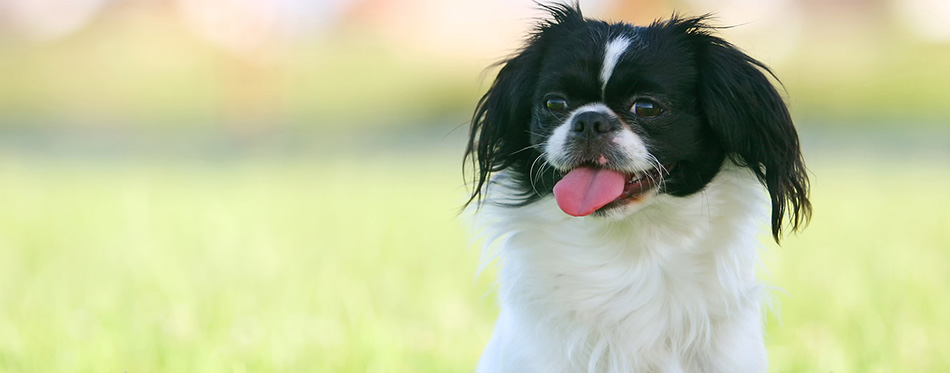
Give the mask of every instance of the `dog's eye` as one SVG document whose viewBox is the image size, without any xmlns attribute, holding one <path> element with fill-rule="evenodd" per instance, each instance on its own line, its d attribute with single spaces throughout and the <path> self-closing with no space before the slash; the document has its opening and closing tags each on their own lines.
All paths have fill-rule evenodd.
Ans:
<svg viewBox="0 0 950 373">
<path fill-rule="evenodd" d="M 662 108 L 656 103 L 652 101 L 648 100 L 637 100 L 633 105 L 631 109 L 637 116 L 646 118 L 650 118 L 655 117 L 659 115 L 663 112 Z"/>
<path fill-rule="evenodd" d="M 561 112 L 565 111 L 568 107 L 567 100 L 557 98 L 547 99 L 545 104 L 548 109 L 555 112 Z"/>
</svg>

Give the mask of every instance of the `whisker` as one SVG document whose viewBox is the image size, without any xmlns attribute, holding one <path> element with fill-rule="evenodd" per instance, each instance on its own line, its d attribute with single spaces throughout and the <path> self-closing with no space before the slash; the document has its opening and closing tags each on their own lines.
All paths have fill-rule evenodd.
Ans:
<svg viewBox="0 0 950 373">
<path fill-rule="evenodd" d="M 538 175 L 539 173 L 538 179 L 542 179 L 540 178 L 542 177 L 544 172 L 548 170 L 554 169 L 554 168 L 550 163 L 546 162 L 544 162 L 539 169 Z M 551 173 L 552 177 L 551 181 L 552 185 L 555 181 L 554 177 L 554 173 Z"/>
<path fill-rule="evenodd" d="M 538 190 L 535 182 L 535 178 L 541 176 L 540 172 L 535 176 L 534 168 L 537 163 L 547 152 L 542 152 L 539 156 L 535 158 L 528 170 L 529 178 L 529 183 L 536 194 L 540 196 L 542 194 Z M 544 164 L 542 164 L 543 169 Z"/>
<path fill-rule="evenodd" d="M 539 146 L 533 144 L 519 150 L 513 152 L 508 155 L 514 155 L 527 150 L 534 148 L 534 149 L 538 149 Z"/>
<path fill-rule="evenodd" d="M 650 158 L 650 162 L 653 166 L 653 167 L 657 172 L 657 177 L 659 180 L 654 179 L 652 175 L 649 176 L 654 184 L 658 186 L 658 189 L 662 189 L 665 185 L 666 178 L 665 177 L 668 171 L 662 163 L 652 154 L 648 154 Z"/>
<path fill-rule="evenodd" d="M 548 162 L 544 161 L 541 165 L 538 170 L 538 174 L 537 179 L 541 181 L 541 177 L 543 177 L 543 173 L 547 170 L 552 168 L 552 167 Z M 544 155 L 543 153 L 542 156 Z"/>
</svg>

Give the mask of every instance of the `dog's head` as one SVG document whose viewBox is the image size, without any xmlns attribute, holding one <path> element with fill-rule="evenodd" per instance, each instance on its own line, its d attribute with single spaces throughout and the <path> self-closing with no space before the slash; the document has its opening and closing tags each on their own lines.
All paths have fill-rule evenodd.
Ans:
<svg viewBox="0 0 950 373">
<path fill-rule="evenodd" d="M 477 162 L 472 200 L 479 200 L 492 174 L 507 169 L 516 177 L 522 204 L 553 194 L 562 210 L 567 214 L 622 217 L 633 213 L 660 193 L 681 197 L 700 192 L 714 178 L 727 158 L 750 169 L 767 188 L 772 202 L 772 234 L 778 241 L 785 221 L 796 230 L 809 216 L 808 183 L 796 132 L 782 98 L 769 81 L 769 69 L 714 34 L 703 18 L 674 18 L 643 27 L 585 19 L 576 5 L 543 6 L 551 13 L 551 19 L 540 24 L 521 51 L 505 61 L 489 91 L 481 98 L 474 114 L 467 155 Z"/>
</svg>

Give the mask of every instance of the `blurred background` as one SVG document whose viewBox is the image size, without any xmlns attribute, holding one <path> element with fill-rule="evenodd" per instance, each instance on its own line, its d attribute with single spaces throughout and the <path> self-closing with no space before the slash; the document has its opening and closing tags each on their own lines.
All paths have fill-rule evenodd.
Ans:
<svg viewBox="0 0 950 373">
<path fill-rule="evenodd" d="M 464 218 L 457 215 L 467 193 L 461 160 L 470 112 L 496 72 L 485 67 L 512 53 L 542 13 L 530 0 L 0 0 L 0 371 L 412 371 L 472 371 L 496 316 L 492 268 L 475 277 L 480 249 L 467 241 Z M 950 2 L 943 0 L 583 0 L 586 16 L 642 24 L 671 15 L 714 13 L 725 37 L 774 69 L 784 85 L 812 175 L 815 216 L 810 227 L 777 247 L 766 240 L 761 276 L 774 287 L 767 339 L 773 371 L 828 372 L 950 371 L 950 105 Z"/>
</svg>

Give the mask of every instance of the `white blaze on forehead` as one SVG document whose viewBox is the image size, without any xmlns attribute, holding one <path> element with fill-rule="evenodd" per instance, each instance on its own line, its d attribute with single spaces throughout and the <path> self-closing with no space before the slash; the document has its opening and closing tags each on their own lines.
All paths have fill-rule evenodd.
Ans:
<svg viewBox="0 0 950 373">
<path fill-rule="evenodd" d="M 602 86 L 602 90 L 604 90 L 608 81 L 612 74 L 615 67 L 623 53 L 624 53 L 631 43 L 630 39 L 626 37 L 618 37 L 611 40 L 606 44 L 604 61 L 602 67 L 600 75 Z"/>
</svg>

